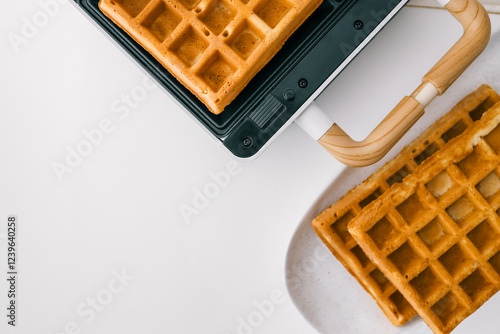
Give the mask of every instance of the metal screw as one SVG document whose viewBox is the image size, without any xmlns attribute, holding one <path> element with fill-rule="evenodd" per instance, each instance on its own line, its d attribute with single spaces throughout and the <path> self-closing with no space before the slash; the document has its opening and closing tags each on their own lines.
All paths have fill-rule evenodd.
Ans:
<svg viewBox="0 0 500 334">
<path fill-rule="evenodd" d="M 359 20 L 354 23 L 354 27 L 356 30 L 360 30 L 362 29 L 364 25 L 362 21 Z"/>
<path fill-rule="evenodd" d="M 249 138 L 244 138 L 242 143 L 244 147 L 250 147 L 252 144 L 253 143 L 251 139 Z"/>
<path fill-rule="evenodd" d="M 302 88 L 306 88 L 308 85 L 308 81 L 305 79 L 300 79 L 298 83 L 299 87 Z"/>
</svg>

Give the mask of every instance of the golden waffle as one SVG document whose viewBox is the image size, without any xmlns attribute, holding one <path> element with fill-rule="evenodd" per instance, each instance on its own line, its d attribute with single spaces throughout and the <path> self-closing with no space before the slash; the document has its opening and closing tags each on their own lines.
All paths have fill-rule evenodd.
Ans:
<svg viewBox="0 0 500 334">
<path fill-rule="evenodd" d="M 349 231 L 370 258 L 399 290 L 435 333 L 449 333 L 462 321 L 476 310 L 500 289 L 500 170 L 500 103 L 497 103 L 463 133 L 429 158 L 400 184 L 396 184 L 365 208 L 348 226 Z"/>
<path fill-rule="evenodd" d="M 372 296 L 392 323 L 397 326 L 402 325 L 415 316 L 416 312 L 384 275 L 370 260 L 352 237 L 347 228 L 347 224 L 359 214 L 363 208 L 386 191 L 392 184 L 400 182 L 428 157 L 445 145 L 450 140 L 464 131 L 468 126 L 481 117 L 483 113 L 500 100 L 499 96 L 488 85 L 483 85 L 470 95 L 465 98 L 450 111 L 408 146 L 398 155 L 365 181 L 350 191 L 342 198 L 318 216 L 313 222 L 313 226 L 319 236 L 337 258 Z"/>
<path fill-rule="evenodd" d="M 131 36 L 148 51 L 186 87 L 204 103 L 213 113 L 218 114 L 234 99 L 255 75 L 275 54 L 289 37 L 320 4 L 322 0 L 100 0 L 99 7 L 104 13 Z"/>
</svg>

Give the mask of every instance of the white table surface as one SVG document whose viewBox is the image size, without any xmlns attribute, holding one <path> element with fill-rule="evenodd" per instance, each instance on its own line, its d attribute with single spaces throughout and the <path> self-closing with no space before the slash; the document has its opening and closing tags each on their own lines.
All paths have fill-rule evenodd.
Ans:
<svg viewBox="0 0 500 334">
<path fill-rule="evenodd" d="M 3 158 L 0 167 L 0 265 L 5 273 L 7 215 L 17 215 L 19 222 L 18 266 L 19 271 L 17 328 L 8 327 L 2 306 L 0 333 L 217 333 L 224 334 L 257 333 L 316 333 L 295 307 L 287 293 L 284 275 L 288 246 L 301 219 L 315 200 L 344 168 L 293 124 L 256 160 L 249 162 L 236 161 L 226 153 L 160 89 L 149 90 L 139 102 L 126 109 L 123 100 L 132 93 L 143 92 L 144 74 L 72 5 L 62 4 L 51 8 L 53 15 L 36 30 L 22 32 L 27 23 L 42 19 L 40 0 L 8 1 L 1 13 L 0 44 L 0 151 Z M 403 94 L 410 93 L 427 68 L 460 34 L 460 29 L 442 10 L 406 8 L 380 36 L 382 42 L 370 44 L 368 51 L 379 63 L 362 57 L 339 78 L 345 85 L 331 85 L 317 101 L 332 110 L 356 109 L 358 113 L 331 113 L 340 124 L 357 136 L 364 136 Z M 225 185 L 186 220 L 180 209 L 193 205 L 197 192 L 213 186 L 212 175 L 228 169 L 228 164 L 233 174 Z M 447 108 L 476 86 L 476 81 L 463 79 L 433 107 Z M 429 26 L 451 24 L 446 36 L 434 36 L 431 42 L 412 27 L 429 14 Z M 90 153 L 58 177 L 53 166 L 64 164 L 68 151 L 88 148 Z M 90 147 L 85 147 L 86 134 L 101 126 L 108 131 Z M 421 53 L 399 45 L 410 38 L 420 41 Z M 7 303 L 7 282 L 3 278 L 0 282 L 0 306 Z M 484 83 L 493 80 L 495 73 L 489 73 L 481 78 Z M 378 85 L 380 72 L 387 87 L 383 89 Z M 493 21 L 498 32 L 500 21 L 497 15 Z M 357 89 L 352 88 L 353 78 L 359 78 Z M 360 114 L 366 121 L 359 125 Z"/>
</svg>

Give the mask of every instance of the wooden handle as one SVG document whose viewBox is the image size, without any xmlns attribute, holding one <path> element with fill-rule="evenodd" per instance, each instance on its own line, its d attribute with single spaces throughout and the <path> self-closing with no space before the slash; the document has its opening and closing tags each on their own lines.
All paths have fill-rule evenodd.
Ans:
<svg viewBox="0 0 500 334">
<path fill-rule="evenodd" d="M 318 141 L 330 154 L 343 163 L 352 166 L 358 167 L 370 165 L 380 160 L 424 113 L 424 107 L 412 97 L 405 97 L 377 127 L 373 131 L 365 140 L 359 142 L 355 141 L 349 136 L 335 123 Z"/>
<path fill-rule="evenodd" d="M 464 29 L 464 34 L 457 42 L 438 62 L 423 78 L 423 82 L 428 82 L 433 84 L 438 90 L 441 96 L 451 85 L 469 66 L 481 53 L 485 48 L 489 41 L 491 33 L 491 23 L 488 14 L 482 5 L 476 0 L 451 0 L 445 7 L 462 25 Z"/>
<path fill-rule="evenodd" d="M 356 141 L 349 137 L 338 125 L 334 124 L 318 141 L 330 154 L 340 161 L 348 165 L 358 167 L 370 165 L 380 160 L 423 114 L 426 106 L 437 95 L 442 95 L 448 88 L 482 52 L 488 43 L 491 32 L 491 24 L 487 13 L 482 5 L 476 0 L 452 0 L 444 7 L 464 26 L 464 34 L 456 43 L 423 78 L 421 85 L 412 93 L 411 97 L 405 97 L 364 141 Z"/>
</svg>

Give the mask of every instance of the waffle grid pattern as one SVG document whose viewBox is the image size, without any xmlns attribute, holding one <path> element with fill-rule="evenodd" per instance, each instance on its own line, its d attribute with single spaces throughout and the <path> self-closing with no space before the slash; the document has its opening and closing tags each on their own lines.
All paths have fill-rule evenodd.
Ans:
<svg viewBox="0 0 500 334">
<path fill-rule="evenodd" d="M 101 0 L 100 5 L 101 10 L 151 53 L 175 76 L 216 114 L 220 113 L 243 88 L 250 80 L 272 57 L 291 34 L 312 12 L 321 2 L 316 0 L 126 0 Z"/>
<path fill-rule="evenodd" d="M 500 125 L 500 102 L 486 113 L 483 119 L 470 128 L 466 134 L 457 138 L 427 162 L 403 183 L 393 187 L 370 206 L 348 228 L 369 256 L 400 290 L 435 333 L 449 333 L 500 289 Z"/>
<path fill-rule="evenodd" d="M 398 326 L 405 323 L 416 315 L 416 311 L 412 307 L 394 286 L 366 255 L 349 232 L 347 226 L 366 206 L 387 191 L 393 184 L 402 182 L 405 177 L 410 174 L 428 157 L 435 153 L 449 141 L 460 134 L 469 126 L 481 117 L 483 113 L 500 100 L 499 96 L 488 85 L 483 85 L 472 94 L 465 98 L 455 107 L 409 145 L 397 156 L 361 184 L 350 191 L 345 196 L 322 213 L 313 222 L 313 226 L 320 237 L 346 268 L 374 298 L 391 322 Z M 430 229 L 434 225 L 429 225 L 428 229 L 421 232 L 434 233 Z"/>
</svg>

